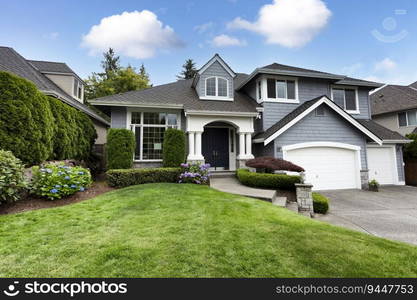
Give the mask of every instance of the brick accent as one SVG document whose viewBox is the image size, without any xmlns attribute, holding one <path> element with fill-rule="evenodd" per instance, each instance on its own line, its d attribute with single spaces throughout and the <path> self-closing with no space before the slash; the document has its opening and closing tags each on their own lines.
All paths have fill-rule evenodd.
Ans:
<svg viewBox="0 0 417 300">
<path fill-rule="evenodd" d="M 364 190 L 368 190 L 369 188 L 369 170 L 365 169 L 360 171 L 361 187 Z"/>
</svg>

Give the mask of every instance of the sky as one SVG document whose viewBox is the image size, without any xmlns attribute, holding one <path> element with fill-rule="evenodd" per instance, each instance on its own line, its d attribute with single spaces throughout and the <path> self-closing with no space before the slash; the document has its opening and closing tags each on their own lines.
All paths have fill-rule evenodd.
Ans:
<svg viewBox="0 0 417 300">
<path fill-rule="evenodd" d="M 100 70 L 101 53 L 112 46 L 120 56 L 122 65 L 130 64 L 135 67 L 144 64 L 154 85 L 175 81 L 185 59 L 192 58 L 199 68 L 217 52 L 237 72 L 250 73 L 256 68 L 274 62 L 318 70 L 386 83 L 409 84 L 417 80 L 417 1 L 361 0 L 240 0 L 183 1 L 99 0 L 53 0 L 32 1 L 26 0 L 0 0 L 0 45 L 12 47 L 27 59 L 57 61 L 65 62 L 83 78 Z"/>
</svg>

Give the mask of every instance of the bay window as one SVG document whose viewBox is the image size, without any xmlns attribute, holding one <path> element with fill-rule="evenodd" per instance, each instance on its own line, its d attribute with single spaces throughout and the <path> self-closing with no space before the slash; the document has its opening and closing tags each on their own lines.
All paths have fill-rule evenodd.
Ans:
<svg viewBox="0 0 417 300">
<path fill-rule="evenodd" d="M 332 100 L 336 103 L 344 108 L 344 110 L 350 113 L 354 113 L 359 114 L 358 100 L 357 95 L 357 90 L 353 88 L 342 88 L 336 87 L 338 88 L 332 88 Z"/>
<path fill-rule="evenodd" d="M 398 119 L 399 125 L 400 127 L 413 126 L 417 126 L 417 110 L 413 110 L 411 111 L 403 112 L 398 114 Z"/>
<path fill-rule="evenodd" d="M 131 129 L 135 135 L 136 147 L 134 160 L 161 160 L 162 158 L 163 139 L 166 128 L 178 128 L 178 118 L 177 114 L 170 113 L 150 112 L 131 112 Z"/>
<path fill-rule="evenodd" d="M 267 78 L 267 99 L 276 99 L 282 102 L 298 102 L 297 95 L 297 81 L 294 79 L 277 79 Z"/>
</svg>

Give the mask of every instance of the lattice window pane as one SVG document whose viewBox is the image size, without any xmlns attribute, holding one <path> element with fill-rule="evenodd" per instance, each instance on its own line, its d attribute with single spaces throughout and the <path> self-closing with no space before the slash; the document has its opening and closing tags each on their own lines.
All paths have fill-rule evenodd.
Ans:
<svg viewBox="0 0 417 300">
<path fill-rule="evenodd" d="M 216 96 L 216 79 L 217 78 L 213 77 L 206 80 L 206 95 L 209 96 Z"/>
<path fill-rule="evenodd" d="M 145 111 L 144 116 L 144 124 L 151 125 L 165 125 L 166 120 L 165 122 L 166 114 L 164 113 L 146 113 Z"/>
<path fill-rule="evenodd" d="M 162 149 L 163 139 L 165 128 L 163 127 L 143 127 L 143 159 L 162 159 Z"/>
<path fill-rule="evenodd" d="M 218 78 L 218 96 L 223 97 L 227 97 L 227 80 L 226 80 L 222 78 Z"/>
<path fill-rule="evenodd" d="M 132 112 L 131 119 L 131 124 L 140 124 L 141 122 L 141 113 L 139 112 Z"/>
</svg>

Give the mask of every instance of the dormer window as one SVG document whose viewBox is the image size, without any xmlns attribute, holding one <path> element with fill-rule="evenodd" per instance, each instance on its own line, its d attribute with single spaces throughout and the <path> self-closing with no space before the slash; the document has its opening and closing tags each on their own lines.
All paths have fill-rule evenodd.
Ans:
<svg viewBox="0 0 417 300">
<path fill-rule="evenodd" d="M 81 82 L 78 80 L 74 78 L 73 95 L 75 98 L 82 99 L 82 86 L 83 86 Z"/>
<path fill-rule="evenodd" d="M 224 98 L 228 98 L 228 93 L 229 83 L 227 79 L 220 77 L 215 76 L 217 77 L 210 77 L 206 79 L 206 97 L 210 96 L 215 97 Z"/>
</svg>

